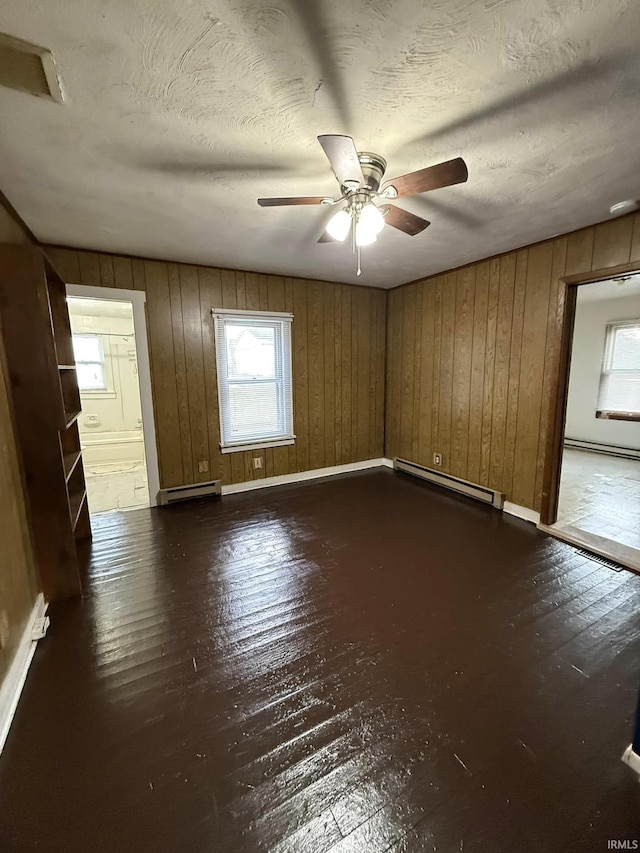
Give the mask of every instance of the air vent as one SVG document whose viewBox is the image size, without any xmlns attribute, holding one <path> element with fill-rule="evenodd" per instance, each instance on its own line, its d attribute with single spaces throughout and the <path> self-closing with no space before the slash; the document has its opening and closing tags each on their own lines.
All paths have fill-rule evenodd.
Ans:
<svg viewBox="0 0 640 853">
<path fill-rule="evenodd" d="M 602 556 L 586 550 L 581 549 L 577 549 L 577 552 L 581 555 L 587 557 L 591 560 L 607 567 L 617 572 L 624 570 L 624 566 Z"/>
<path fill-rule="evenodd" d="M 19 91 L 46 98 L 62 103 L 64 99 L 53 55 L 48 49 L 21 40 L 5 34 L 0 34 L 0 85 Z"/>
</svg>

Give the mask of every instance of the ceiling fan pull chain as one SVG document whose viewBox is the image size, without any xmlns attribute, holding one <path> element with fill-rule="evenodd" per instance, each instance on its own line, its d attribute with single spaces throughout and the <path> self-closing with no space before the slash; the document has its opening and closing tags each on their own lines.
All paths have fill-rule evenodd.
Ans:
<svg viewBox="0 0 640 853">
<path fill-rule="evenodd" d="M 357 253 L 356 234 L 357 215 L 354 210 L 350 208 L 352 219 L 352 227 L 351 231 L 352 243 L 352 250 L 355 255 Z"/>
<path fill-rule="evenodd" d="M 357 276 L 361 276 L 361 247 L 357 245 L 357 270 L 356 272 Z"/>
</svg>

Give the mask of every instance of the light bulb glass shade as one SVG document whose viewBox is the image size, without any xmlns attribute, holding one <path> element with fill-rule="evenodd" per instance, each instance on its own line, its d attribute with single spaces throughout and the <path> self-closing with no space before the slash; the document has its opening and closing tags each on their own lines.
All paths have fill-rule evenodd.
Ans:
<svg viewBox="0 0 640 853">
<path fill-rule="evenodd" d="M 372 203 L 366 203 L 363 207 L 360 213 L 359 222 L 367 231 L 371 231 L 376 235 L 380 233 L 384 226 L 384 217 L 381 211 Z"/>
<path fill-rule="evenodd" d="M 369 245 L 373 243 L 377 240 L 377 234 L 370 228 L 368 228 L 359 220 L 356 225 L 355 238 L 356 236 L 356 245 L 360 247 Z"/>
<path fill-rule="evenodd" d="M 334 239 L 338 241 L 344 241 L 351 227 L 351 215 L 347 210 L 343 209 L 335 213 L 329 221 L 326 227 L 327 233 Z"/>
</svg>

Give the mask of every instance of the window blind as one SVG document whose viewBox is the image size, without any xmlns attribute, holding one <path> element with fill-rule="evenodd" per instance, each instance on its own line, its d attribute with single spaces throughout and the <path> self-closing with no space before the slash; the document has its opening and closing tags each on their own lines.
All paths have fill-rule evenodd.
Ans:
<svg viewBox="0 0 640 853">
<path fill-rule="evenodd" d="M 603 412 L 640 413 L 640 320 L 610 323 L 606 332 L 604 357 L 598 399 L 598 410 Z"/>
<path fill-rule="evenodd" d="M 291 359 L 291 329 L 292 315 L 267 312 L 226 311 L 214 308 L 215 336 L 222 450 L 245 449 L 249 446 L 292 443 L 295 437 L 293 433 L 292 370 Z"/>
</svg>

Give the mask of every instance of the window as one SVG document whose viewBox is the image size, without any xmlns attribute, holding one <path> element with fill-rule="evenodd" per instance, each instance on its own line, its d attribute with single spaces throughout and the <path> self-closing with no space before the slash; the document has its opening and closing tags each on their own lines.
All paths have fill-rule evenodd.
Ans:
<svg viewBox="0 0 640 853">
<path fill-rule="evenodd" d="M 640 320 L 608 323 L 606 334 L 604 358 L 599 391 L 597 417 L 603 418 L 640 420 Z"/>
<path fill-rule="evenodd" d="M 79 390 L 84 391 L 107 390 L 104 353 L 101 337 L 94 335 L 73 335 L 73 346 Z"/>
<path fill-rule="evenodd" d="M 257 312 L 214 310 L 221 433 L 221 450 L 225 452 L 277 445 L 292 444 L 294 440 L 293 427 L 291 365 L 291 329 L 292 315 Z"/>
</svg>

